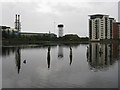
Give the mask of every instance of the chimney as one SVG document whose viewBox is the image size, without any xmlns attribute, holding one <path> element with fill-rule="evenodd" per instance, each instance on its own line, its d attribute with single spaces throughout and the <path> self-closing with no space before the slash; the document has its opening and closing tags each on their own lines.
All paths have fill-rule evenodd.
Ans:
<svg viewBox="0 0 120 90">
<path fill-rule="evenodd" d="M 15 22 L 17 22 L 17 13 L 16 15 Z"/>
<path fill-rule="evenodd" d="M 17 13 L 15 16 L 15 29 L 17 29 Z"/>
<path fill-rule="evenodd" d="M 20 15 L 18 15 L 18 23 L 20 20 Z"/>
</svg>

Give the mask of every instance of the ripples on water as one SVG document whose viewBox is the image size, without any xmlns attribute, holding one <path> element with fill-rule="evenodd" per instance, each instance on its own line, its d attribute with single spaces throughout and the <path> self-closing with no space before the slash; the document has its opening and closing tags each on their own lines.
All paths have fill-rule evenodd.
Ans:
<svg viewBox="0 0 120 90">
<path fill-rule="evenodd" d="M 2 73 L 3 71 L 2 82 L 3 88 L 64 88 L 94 88 L 117 88 L 118 86 L 118 62 L 120 55 L 120 45 L 116 44 L 110 44 L 90 43 L 92 44 L 68 45 L 47 46 L 39 46 L 35 45 L 29 46 L 11 46 L 7 47 L 3 46 L 2 49 L 2 68 L 3 66 Z"/>
</svg>

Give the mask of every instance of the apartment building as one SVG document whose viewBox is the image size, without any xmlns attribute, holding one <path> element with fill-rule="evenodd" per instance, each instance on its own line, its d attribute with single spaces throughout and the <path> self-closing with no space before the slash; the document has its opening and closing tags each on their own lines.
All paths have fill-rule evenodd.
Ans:
<svg viewBox="0 0 120 90">
<path fill-rule="evenodd" d="M 113 37 L 111 38 L 116 39 L 120 39 L 120 22 L 114 22 L 113 25 Z"/>
<path fill-rule="evenodd" d="M 111 39 L 112 37 L 113 26 L 113 22 L 115 22 L 115 19 L 114 18 L 110 18 L 109 15 L 97 14 L 93 15 L 88 15 L 90 16 L 89 23 L 89 36 L 91 41 L 98 41 L 102 39 Z"/>
</svg>

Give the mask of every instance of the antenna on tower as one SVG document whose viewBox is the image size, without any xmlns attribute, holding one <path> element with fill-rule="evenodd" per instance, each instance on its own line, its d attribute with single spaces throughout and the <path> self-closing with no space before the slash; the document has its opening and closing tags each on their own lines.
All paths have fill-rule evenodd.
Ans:
<svg viewBox="0 0 120 90">
<path fill-rule="evenodd" d="M 54 20 L 54 34 L 55 32 L 55 24 L 56 22 Z"/>
<path fill-rule="evenodd" d="M 53 24 L 54 32 L 55 34 L 55 30 L 56 24 L 55 17 L 53 17 Z"/>
</svg>

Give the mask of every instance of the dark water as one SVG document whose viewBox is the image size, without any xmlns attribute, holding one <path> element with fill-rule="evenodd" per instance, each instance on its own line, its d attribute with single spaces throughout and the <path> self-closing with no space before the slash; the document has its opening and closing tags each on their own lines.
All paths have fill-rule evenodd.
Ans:
<svg viewBox="0 0 120 90">
<path fill-rule="evenodd" d="M 120 54 L 120 45 L 116 44 L 109 44 L 91 43 L 93 44 L 89 44 L 83 45 L 85 44 L 75 45 L 67 45 L 47 46 L 16 46 L 2 47 L 2 87 L 5 88 L 72 88 L 117 88 L 118 86 L 118 62 Z"/>
</svg>

